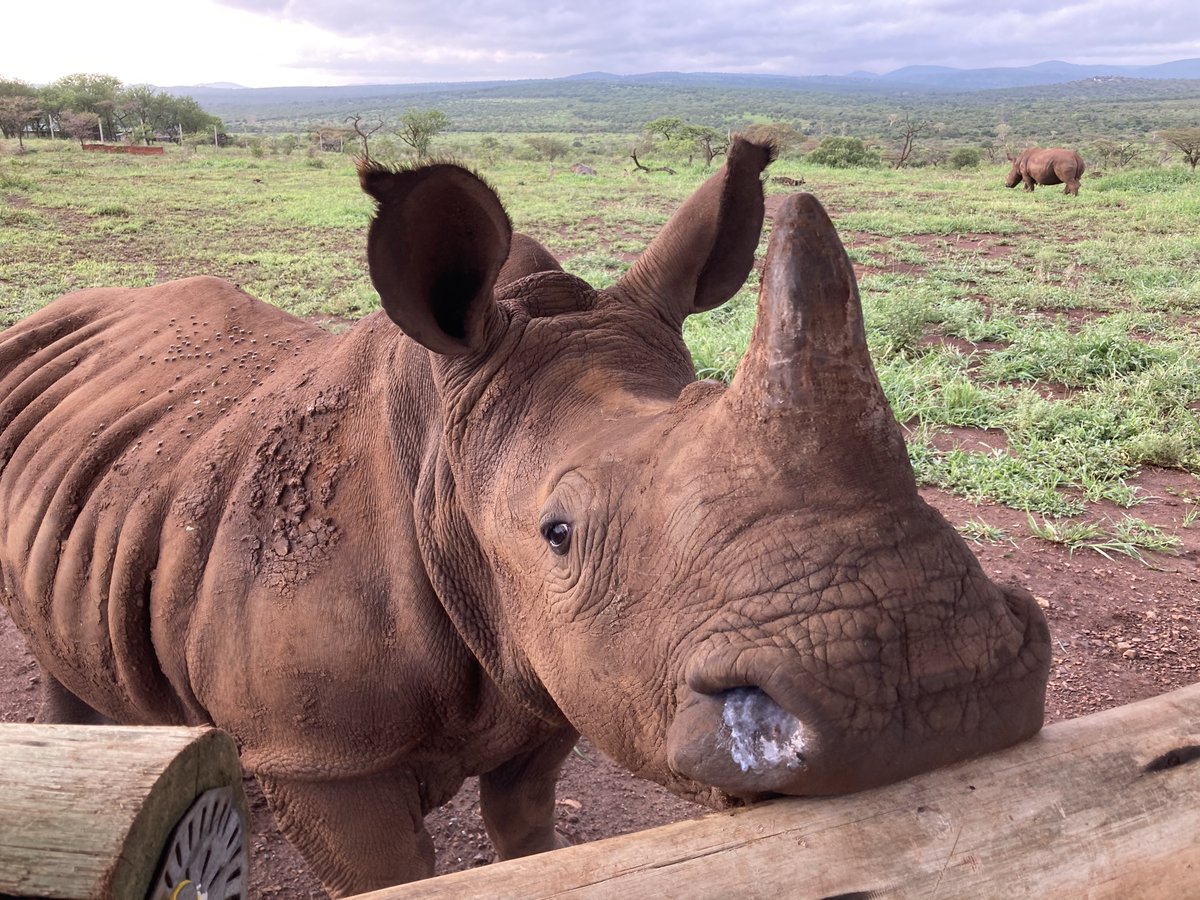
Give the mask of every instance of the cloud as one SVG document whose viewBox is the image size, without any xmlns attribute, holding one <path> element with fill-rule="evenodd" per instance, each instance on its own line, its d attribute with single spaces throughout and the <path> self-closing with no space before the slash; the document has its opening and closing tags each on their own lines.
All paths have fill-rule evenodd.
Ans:
<svg viewBox="0 0 1200 900">
<path fill-rule="evenodd" d="M 0 77 L 17 78 L 41 85 L 75 72 L 111 73 L 127 84 L 187 85 L 208 81 L 236 81 L 263 86 L 280 82 L 322 84 L 328 73 L 304 71 L 300 48 L 322 46 L 330 53 L 351 58 L 358 45 L 330 31 L 236 9 L 208 0 L 176 0 L 167 16 L 162 0 L 120 0 L 119 9 L 93 0 L 57 0 L 53 3 L 6 3 L 2 20 L 7 34 L 24 36 L 21 40 L 11 41 L 0 55 Z M 286 55 L 291 65 L 279 67 L 274 57 Z"/>
<path fill-rule="evenodd" d="M 291 63 L 351 81 L 408 81 L 543 77 L 598 70 L 628 74 L 653 71 L 716 71 L 794 74 L 836 74 L 858 69 L 882 71 L 913 63 L 969 67 L 1027 64 L 1047 60 L 1139 64 L 1197 55 L 1200 44 L 1200 19 L 1186 3 L 1151 0 L 1134 5 L 1125 0 L 1110 0 L 1053 6 L 1041 0 L 1018 0 L 997 7 L 966 0 L 866 0 L 862 3 L 811 2 L 783 5 L 762 0 L 731 3 L 726 0 L 609 1 L 597 4 L 549 3 L 539 0 L 470 0 L 460 3 L 376 0 L 219 0 L 223 5 L 318 29 L 332 39 L 297 51 Z"/>
<path fill-rule="evenodd" d="M 161 0 L 122 0 L 120 16 L 92 0 L 58 0 L 54 3 L 15 3 L 3 22 L 12 34 L 53 35 L 53 53 L 37 40 L 9 42 L 0 58 L 0 74 L 42 83 L 75 71 L 108 72 L 128 83 L 187 84 L 209 81 L 238 81 L 248 85 L 442 81 L 552 77 L 597 70 L 628 74 L 658 71 L 715 71 L 790 74 L 838 74 L 862 69 L 879 72 L 917 63 L 969 68 L 1027 64 L 1056 59 L 1079 63 L 1137 64 L 1200 56 L 1200 18 L 1185 0 L 1107 0 L 1051 5 L 1044 0 L 1015 0 L 1001 5 L 964 0 L 800 0 L 782 5 L 775 0 L 607 0 L 591 4 L 556 0 L 441 0 L 178 0 L 165 17 Z"/>
</svg>

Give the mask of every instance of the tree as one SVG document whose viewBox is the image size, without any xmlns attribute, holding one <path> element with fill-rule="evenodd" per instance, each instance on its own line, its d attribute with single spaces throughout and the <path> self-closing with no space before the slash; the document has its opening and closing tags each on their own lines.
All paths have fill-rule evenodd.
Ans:
<svg viewBox="0 0 1200 900">
<path fill-rule="evenodd" d="M 23 135 L 26 128 L 33 120 L 39 118 L 43 113 L 39 107 L 36 98 L 25 96 L 18 95 L 14 96 L 0 97 L 0 133 L 9 138 L 15 135 L 18 139 L 20 150 L 24 151 Z"/>
<path fill-rule="evenodd" d="M 1014 147 L 1011 142 L 1012 126 L 1005 122 L 1000 122 L 995 129 L 995 137 L 1000 149 L 1003 149 L 1006 157 L 1010 158 L 1014 153 Z"/>
<path fill-rule="evenodd" d="M 403 116 L 400 127 L 396 129 L 397 136 L 405 143 L 412 147 L 419 159 L 424 159 L 428 154 L 429 145 L 433 137 L 445 130 L 449 125 L 449 118 L 438 109 L 419 110 L 408 110 Z"/>
<path fill-rule="evenodd" d="M 1193 127 L 1189 128 L 1165 129 L 1158 132 L 1159 137 L 1165 142 L 1181 152 L 1193 171 L 1195 170 L 1200 162 L 1200 127 Z"/>
<path fill-rule="evenodd" d="M 680 117 L 664 116 L 650 121 L 645 124 L 642 138 L 634 148 L 635 164 L 640 168 L 647 168 L 636 161 L 636 153 L 662 154 L 676 158 L 686 157 L 689 165 L 695 155 L 697 148 L 689 133 L 689 129 L 694 127 L 686 124 Z"/>
<path fill-rule="evenodd" d="M 879 154 L 868 149 L 861 139 L 847 136 L 827 136 L 821 140 L 820 145 L 807 156 L 808 161 L 836 168 L 878 168 L 882 163 Z"/>
<path fill-rule="evenodd" d="M 43 107 L 57 118 L 66 111 L 95 113 L 99 117 L 104 133 L 110 137 L 116 134 L 115 114 L 118 97 L 122 90 L 122 83 L 115 76 L 87 73 L 78 73 L 58 79 L 42 90 L 41 95 Z"/>
<path fill-rule="evenodd" d="M 384 127 L 385 123 L 381 117 L 377 124 L 368 130 L 364 131 L 361 122 L 362 116 L 356 113 L 347 117 L 344 121 L 350 122 L 362 145 L 362 159 L 367 162 L 371 159 L 369 151 L 369 137 Z"/>
<path fill-rule="evenodd" d="M 1092 144 L 1090 155 L 1096 158 L 1103 167 L 1123 168 L 1141 159 L 1147 152 L 1146 146 L 1140 142 L 1128 139 L 1106 140 L 1097 140 Z"/>
<path fill-rule="evenodd" d="M 178 128 L 189 134 L 199 132 L 211 133 L 215 128 L 222 132 L 224 128 L 222 120 L 218 117 L 204 111 L 196 100 L 190 96 L 171 97 L 170 110 L 170 116 Z"/>
<path fill-rule="evenodd" d="M 149 145 L 156 132 L 166 132 L 170 127 L 169 117 L 170 96 L 164 93 L 157 93 L 147 85 L 137 85 L 124 90 L 119 94 L 115 114 L 126 134 Z"/>
<path fill-rule="evenodd" d="M 76 112 L 67 110 L 60 113 L 58 117 L 58 123 L 62 131 L 70 137 L 79 141 L 82 148 L 87 139 L 94 139 L 98 136 L 99 118 L 97 114 L 92 112 Z"/>
<path fill-rule="evenodd" d="M 922 118 L 915 118 L 911 112 L 905 112 L 903 116 L 893 115 L 889 117 L 889 127 L 900 136 L 900 146 L 893 161 L 893 168 L 900 169 L 908 163 L 915 148 L 915 141 L 917 137 L 931 129 L 934 125 L 930 120 Z"/>
<path fill-rule="evenodd" d="M 656 135 L 669 142 L 681 132 L 685 125 L 681 118 L 665 116 L 647 122 L 644 128 L 645 132 L 652 136 Z"/>
<path fill-rule="evenodd" d="M 353 132 L 347 129 L 336 126 L 323 125 L 315 127 L 310 136 L 312 150 L 323 152 L 333 151 L 340 152 L 344 149 L 345 141 L 350 138 Z"/>
<path fill-rule="evenodd" d="M 223 124 L 220 119 L 205 112 L 191 96 L 176 97 L 166 92 L 156 91 L 147 85 L 137 85 L 121 90 L 118 95 L 113 114 L 128 136 L 148 144 L 154 139 L 169 136 L 174 140 L 181 131 L 189 133 L 204 132 L 209 134 L 214 128 L 223 129 Z"/>
<path fill-rule="evenodd" d="M 712 161 L 716 156 L 726 154 L 730 145 L 727 134 L 709 126 L 693 125 L 686 125 L 683 130 L 683 135 L 700 154 L 704 159 L 706 167 L 711 165 Z M 689 164 L 692 159 L 689 153 Z"/>
<path fill-rule="evenodd" d="M 23 133 L 39 106 L 37 89 L 23 81 L 16 79 L 0 79 L 0 134 L 7 138 L 17 136 L 23 150 Z"/>
<path fill-rule="evenodd" d="M 569 151 L 570 146 L 566 140 L 549 136 L 534 136 L 525 138 L 525 142 L 543 159 L 552 164 L 555 159 Z"/>
<path fill-rule="evenodd" d="M 27 83 L 18 79 L 12 79 L 0 78 L 0 98 L 17 97 L 38 98 L 38 90 Z"/>
<path fill-rule="evenodd" d="M 685 157 L 690 165 L 697 154 L 703 157 L 707 167 L 717 155 L 724 154 L 728 149 L 728 139 L 726 134 L 712 127 L 687 123 L 678 117 L 665 116 L 647 122 L 644 126 L 645 139 L 633 152 L 653 152 L 661 142 L 661 148 L 666 154 L 677 157 Z"/>
</svg>

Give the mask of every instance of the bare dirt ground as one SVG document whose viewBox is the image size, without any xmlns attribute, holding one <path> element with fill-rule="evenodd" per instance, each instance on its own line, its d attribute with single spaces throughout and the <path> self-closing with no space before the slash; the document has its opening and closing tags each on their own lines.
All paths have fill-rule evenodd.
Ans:
<svg viewBox="0 0 1200 900">
<path fill-rule="evenodd" d="M 1051 625 L 1054 653 L 1047 705 L 1048 722 L 1067 719 L 1145 698 L 1200 681 L 1200 526 L 1180 528 L 1185 515 L 1200 502 L 1200 480 L 1181 472 L 1148 469 L 1137 482 L 1150 498 L 1136 509 L 1139 517 L 1183 536 L 1184 543 L 1177 555 L 1147 557 L 1147 564 L 1119 556 L 1111 560 L 1089 550 L 1072 555 L 1059 546 L 1025 536 L 1024 514 L 1001 507 L 980 507 L 935 491 L 924 491 L 925 497 L 954 524 L 981 519 L 1013 536 L 1012 542 L 972 545 L 986 570 L 995 580 L 1022 585 L 1039 598 Z M 701 815 L 706 810 L 678 799 L 652 784 L 633 778 L 584 742 L 568 762 L 559 787 L 558 828 L 579 843 Z M 282 839 L 252 780 L 246 780 L 254 817 L 251 845 L 253 898 L 320 898 L 325 896 L 295 851 Z M 492 862 L 494 854 L 482 827 L 474 783 L 469 783 L 451 803 L 429 817 L 428 824 L 438 850 L 438 873 L 455 871 Z M 40 679 L 37 669 L 9 618 L 0 612 L 0 722 L 31 722 L 37 713 Z"/>
</svg>

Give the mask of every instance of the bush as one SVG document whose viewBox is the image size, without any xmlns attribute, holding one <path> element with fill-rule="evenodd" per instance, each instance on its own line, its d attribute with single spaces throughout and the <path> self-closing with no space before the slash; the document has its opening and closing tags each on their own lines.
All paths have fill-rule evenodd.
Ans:
<svg viewBox="0 0 1200 900">
<path fill-rule="evenodd" d="M 271 139 L 271 147 L 272 153 L 276 153 L 288 156 L 293 152 L 299 148 L 300 144 L 299 138 L 294 134 L 282 134 Z"/>
<path fill-rule="evenodd" d="M 867 149 L 862 140 L 854 137 L 828 136 L 821 140 L 820 145 L 805 158 L 817 164 L 838 168 L 877 168 L 883 165 L 879 153 Z"/>
<path fill-rule="evenodd" d="M 947 159 L 948 164 L 955 169 L 976 168 L 980 164 L 981 156 L 980 151 L 976 149 L 965 147 L 960 147 L 952 152 Z"/>
</svg>

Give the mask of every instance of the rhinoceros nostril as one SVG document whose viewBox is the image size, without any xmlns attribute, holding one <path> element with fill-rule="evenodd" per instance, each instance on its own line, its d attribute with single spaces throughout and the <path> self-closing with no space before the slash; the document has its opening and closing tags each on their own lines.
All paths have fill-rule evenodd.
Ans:
<svg viewBox="0 0 1200 900">
<path fill-rule="evenodd" d="M 778 705 L 759 688 L 743 687 L 726 691 L 723 696 L 722 722 L 729 732 L 730 756 L 743 772 L 782 768 L 801 769 L 805 766 L 807 741 L 803 723 Z"/>
</svg>

